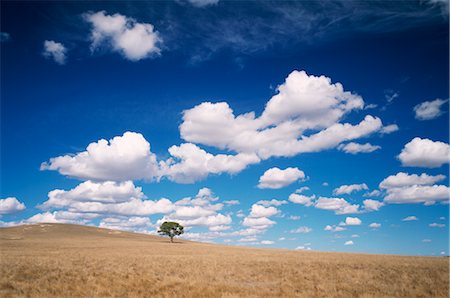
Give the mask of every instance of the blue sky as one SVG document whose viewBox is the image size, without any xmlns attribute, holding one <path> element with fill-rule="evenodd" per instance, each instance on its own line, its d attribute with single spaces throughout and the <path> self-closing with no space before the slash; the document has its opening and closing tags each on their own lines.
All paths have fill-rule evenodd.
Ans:
<svg viewBox="0 0 450 298">
<path fill-rule="evenodd" d="M 17 3 L 3 0 L 1 12 L 1 179 L 0 220 L 2 226 L 42 222 L 74 223 L 152 233 L 163 220 L 177 220 L 187 227 L 185 238 L 226 244 L 313 250 L 421 255 L 448 255 L 449 89 L 448 3 L 444 1 L 368 1 L 233 2 L 214 0 L 152 2 L 47 2 Z"/>
</svg>

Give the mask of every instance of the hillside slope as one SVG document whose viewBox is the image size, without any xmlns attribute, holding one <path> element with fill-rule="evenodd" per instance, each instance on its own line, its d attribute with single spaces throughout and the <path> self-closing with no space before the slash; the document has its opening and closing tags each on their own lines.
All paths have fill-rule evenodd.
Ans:
<svg viewBox="0 0 450 298">
<path fill-rule="evenodd" d="M 57 224 L 40 224 L 0 229 L 1 264 L 0 269 L 0 297 L 30 296 L 34 297 L 65 296 L 118 296 L 125 297 L 146 296 L 169 297 L 269 297 L 277 296 L 290 297 L 387 297 L 448 297 L 449 259 L 442 257 L 412 257 L 294 251 L 285 250 L 246 248 L 182 241 L 172 244 L 166 238 L 81 226 Z"/>
</svg>

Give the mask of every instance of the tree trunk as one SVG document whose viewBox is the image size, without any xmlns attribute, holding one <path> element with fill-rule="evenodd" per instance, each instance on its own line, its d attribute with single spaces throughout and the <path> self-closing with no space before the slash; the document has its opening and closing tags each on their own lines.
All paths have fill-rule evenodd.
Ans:
<svg viewBox="0 0 450 298">
<path fill-rule="evenodd" d="M 173 237 L 170 237 L 171 243 L 173 243 Z"/>
</svg>

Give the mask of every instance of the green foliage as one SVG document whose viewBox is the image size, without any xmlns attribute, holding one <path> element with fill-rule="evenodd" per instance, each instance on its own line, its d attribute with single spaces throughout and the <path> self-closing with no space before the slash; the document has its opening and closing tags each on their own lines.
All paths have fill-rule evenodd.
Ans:
<svg viewBox="0 0 450 298">
<path fill-rule="evenodd" d="M 164 235 L 170 237 L 171 242 L 173 242 L 173 240 L 174 236 L 178 236 L 184 233 L 184 228 L 183 226 L 176 222 L 164 222 L 160 227 L 160 228 L 158 231 L 159 234 Z"/>
</svg>

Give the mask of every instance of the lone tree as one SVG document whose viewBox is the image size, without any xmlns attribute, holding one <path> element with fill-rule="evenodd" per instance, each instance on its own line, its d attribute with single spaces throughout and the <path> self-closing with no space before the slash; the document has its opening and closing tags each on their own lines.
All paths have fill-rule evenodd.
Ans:
<svg viewBox="0 0 450 298">
<path fill-rule="evenodd" d="M 159 234 L 168 236 L 168 238 L 169 236 L 172 244 L 174 236 L 176 236 L 180 235 L 184 233 L 184 228 L 183 226 L 176 222 L 164 222 L 160 227 L 160 228 L 158 231 Z"/>
</svg>

